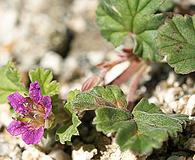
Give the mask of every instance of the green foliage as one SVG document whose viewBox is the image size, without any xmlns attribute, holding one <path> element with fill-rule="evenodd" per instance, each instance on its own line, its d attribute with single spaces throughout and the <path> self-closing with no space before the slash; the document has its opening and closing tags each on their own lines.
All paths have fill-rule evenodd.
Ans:
<svg viewBox="0 0 195 160">
<path fill-rule="evenodd" d="M 158 53 L 156 43 L 154 42 L 157 35 L 157 31 L 155 31 L 151 30 L 153 31 L 148 31 L 143 33 L 136 36 L 136 41 L 137 41 L 136 45 L 134 49 L 135 54 L 136 54 L 144 59 L 148 59 L 151 60 L 156 61 L 161 59 Z"/>
<path fill-rule="evenodd" d="M 32 82 L 37 81 L 39 82 L 41 89 L 43 95 L 47 95 L 51 96 L 55 95 L 59 93 L 59 83 L 56 81 L 52 81 L 53 77 L 52 72 L 50 70 L 46 70 L 42 68 L 36 68 L 38 69 L 32 70 L 30 71 L 29 74 L 30 79 Z"/>
<path fill-rule="evenodd" d="M 79 91 L 77 90 L 73 91 L 70 91 L 67 98 L 67 101 L 64 107 L 67 112 L 69 113 L 70 117 L 70 119 L 65 120 L 62 127 L 57 130 L 56 134 L 58 138 L 60 141 L 60 143 L 64 144 L 66 142 L 70 142 L 73 135 L 79 135 L 79 133 L 77 129 L 77 128 L 80 124 L 81 122 L 74 111 L 73 110 L 73 105 L 72 103 L 76 97 L 79 93 Z"/>
<path fill-rule="evenodd" d="M 164 12 L 169 10 L 173 8 L 174 7 L 174 3 L 173 0 L 168 0 L 164 2 L 160 7 L 160 11 Z"/>
<path fill-rule="evenodd" d="M 167 159 L 168 160 L 177 160 L 181 158 L 178 156 L 172 156 Z"/>
<path fill-rule="evenodd" d="M 175 17 L 160 28 L 157 41 L 160 50 L 160 54 L 164 56 L 167 56 L 167 60 L 169 64 L 173 67 L 174 67 L 176 72 L 184 74 L 189 73 L 195 71 L 195 20 L 195 16 L 184 16 L 186 17 L 180 16 L 175 16 Z"/>
<path fill-rule="evenodd" d="M 187 119 L 187 116 L 179 116 L 165 115 L 158 107 L 153 104 L 148 104 L 147 100 L 143 100 L 133 109 L 132 115 L 124 110 L 107 107 L 101 108 L 96 109 L 96 117 L 94 120 L 94 124 L 96 124 L 97 130 L 101 131 L 105 134 L 111 132 L 117 132 L 116 139 L 117 144 L 119 144 L 121 150 L 125 150 L 130 149 L 136 153 L 142 155 L 149 154 L 154 148 L 156 149 L 161 147 L 163 142 L 167 140 L 169 136 L 172 137 L 176 137 L 178 132 L 182 132 L 182 124 L 184 124 Z"/>
<path fill-rule="evenodd" d="M 155 14 L 160 8 L 168 0 L 101 0 L 99 6 L 97 10 L 97 22 L 100 28 L 102 34 L 108 41 L 112 42 L 115 46 L 119 46 L 124 40 L 126 36 L 130 35 L 135 38 L 136 44 L 134 51 L 137 55 L 146 59 L 153 60 L 158 60 L 159 58 L 157 52 L 157 48 L 154 40 L 156 36 L 157 30 L 160 25 L 164 23 L 165 18 L 165 14 Z"/>
<path fill-rule="evenodd" d="M 108 107 L 104 107 L 96 110 L 96 118 L 94 120 L 94 124 L 96 124 L 96 127 L 98 131 L 102 131 L 105 135 L 106 134 L 117 131 L 118 129 L 128 127 L 126 126 L 130 126 L 129 124 L 129 120 L 132 119 L 132 115 L 129 113 L 120 109 Z"/>
<path fill-rule="evenodd" d="M 16 91 L 21 93 L 25 93 L 26 91 L 25 87 L 22 85 L 21 81 L 21 77 L 19 73 L 16 69 L 13 63 L 11 62 L 10 62 L 6 65 L 1 67 L 0 70 L 0 80 L 1 78 L 0 87 L 0 103 L 5 103 L 7 99 L 7 96 Z"/>
<path fill-rule="evenodd" d="M 86 110 L 93 110 L 100 107 L 106 107 L 122 108 L 126 109 L 127 107 L 126 97 L 125 96 L 122 91 L 118 86 L 113 86 L 112 85 L 104 87 L 100 86 L 95 87 L 90 91 L 79 93 L 76 97 L 76 98 L 73 103 L 74 109 L 75 111 L 82 112 Z"/>
</svg>

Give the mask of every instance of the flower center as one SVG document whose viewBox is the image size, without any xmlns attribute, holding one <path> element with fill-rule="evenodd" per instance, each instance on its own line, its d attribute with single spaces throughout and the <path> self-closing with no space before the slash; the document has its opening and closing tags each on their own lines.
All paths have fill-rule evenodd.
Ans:
<svg viewBox="0 0 195 160">
<path fill-rule="evenodd" d="M 24 106 L 25 106 L 27 110 L 26 111 L 22 116 L 21 118 L 20 116 L 21 120 L 21 121 L 29 123 L 29 127 L 38 128 L 42 126 L 44 126 L 45 121 L 44 117 L 45 113 L 44 106 L 40 104 L 36 104 L 28 97 L 26 98 L 27 102 Z"/>
</svg>

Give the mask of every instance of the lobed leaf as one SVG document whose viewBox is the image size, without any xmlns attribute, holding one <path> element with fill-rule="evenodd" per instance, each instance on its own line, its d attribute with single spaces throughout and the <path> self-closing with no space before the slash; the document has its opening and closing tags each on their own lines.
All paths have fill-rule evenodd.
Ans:
<svg viewBox="0 0 195 160">
<path fill-rule="evenodd" d="M 149 104 L 148 101 L 143 99 L 137 105 L 132 112 L 133 116 L 128 112 L 124 111 L 120 109 L 111 108 L 105 107 L 107 108 L 98 108 L 96 111 L 96 119 L 95 117 L 94 122 L 98 131 L 101 131 L 106 134 L 112 132 L 117 132 L 116 139 L 117 144 L 120 146 L 121 150 L 125 150 L 130 149 L 136 153 L 140 155 L 145 155 L 151 153 L 154 148 L 156 149 L 162 146 L 163 142 L 167 140 L 169 136 L 172 137 L 177 137 L 178 132 L 182 132 L 183 127 L 182 126 L 188 118 L 183 115 L 167 115 L 163 113 L 158 107 L 153 104 Z"/>
<path fill-rule="evenodd" d="M 1 67 L 0 70 L 0 80 L 1 78 L 0 86 L 0 103 L 5 103 L 7 100 L 7 96 L 16 91 L 21 93 L 25 93 L 27 91 L 21 82 L 21 77 L 19 73 L 16 69 L 13 63 L 11 62 L 10 62 L 6 65 Z"/>
<path fill-rule="evenodd" d="M 174 8 L 175 4 L 172 0 L 168 0 L 166 1 L 161 5 L 159 10 L 163 12 L 166 11 L 168 11 Z"/>
<path fill-rule="evenodd" d="M 59 93 L 59 83 L 56 81 L 52 81 L 53 77 L 52 72 L 50 70 L 46 70 L 42 68 L 38 68 L 34 70 L 31 70 L 29 73 L 30 80 L 33 82 L 37 80 L 39 82 L 41 89 L 43 95 L 47 95 L 51 96 L 56 95 Z"/>
<path fill-rule="evenodd" d="M 87 110 L 93 110 L 100 107 L 109 107 L 120 108 L 124 108 L 124 110 L 127 106 L 126 96 L 124 94 L 121 89 L 117 86 L 110 85 L 105 87 L 99 86 L 95 87 L 90 91 L 79 93 L 73 103 L 74 109 L 75 110 L 81 112 Z"/>
<path fill-rule="evenodd" d="M 77 128 L 80 124 L 81 122 L 74 111 L 73 112 L 73 107 L 72 103 L 76 97 L 77 94 L 79 94 L 79 91 L 78 90 L 74 90 L 74 91 L 69 92 L 67 99 L 67 101 L 64 107 L 69 113 L 71 118 L 63 123 L 63 126 L 57 130 L 56 134 L 60 141 L 60 143 L 65 144 L 63 143 L 71 141 L 72 136 L 75 135 L 79 135 L 79 133 L 77 129 Z"/>
<path fill-rule="evenodd" d="M 112 133 L 110 132 L 115 132 L 120 128 L 130 127 L 130 125 L 129 120 L 132 119 L 132 115 L 129 113 L 120 109 L 108 107 L 102 107 L 104 108 L 99 108 L 95 111 L 96 113 L 96 118 L 94 120 L 94 124 L 96 124 L 96 128 L 98 131 L 102 131 L 105 134 Z"/>
<path fill-rule="evenodd" d="M 165 18 L 165 14 L 156 14 L 156 13 L 164 3 L 167 3 L 167 0 L 101 0 L 99 6 L 97 10 L 97 22 L 100 28 L 102 34 L 107 40 L 111 42 L 116 46 L 121 45 L 125 39 L 126 36 L 130 35 L 135 38 L 136 44 L 134 51 L 137 55 L 146 59 L 153 60 L 159 60 L 159 57 L 157 53 L 157 47 L 155 41 L 157 30 L 162 23 L 163 25 Z"/>
<path fill-rule="evenodd" d="M 160 54 L 167 57 L 167 62 L 174 68 L 177 73 L 186 74 L 195 71 L 195 20 L 195 16 L 189 16 L 185 15 L 187 16 L 176 16 L 171 20 L 161 27 L 159 31 L 157 40 L 159 48 Z"/>
</svg>

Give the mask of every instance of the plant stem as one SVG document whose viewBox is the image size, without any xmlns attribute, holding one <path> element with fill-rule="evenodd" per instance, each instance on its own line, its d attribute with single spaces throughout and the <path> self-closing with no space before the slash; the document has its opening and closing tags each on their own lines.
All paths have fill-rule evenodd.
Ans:
<svg viewBox="0 0 195 160">
<path fill-rule="evenodd" d="M 142 77 L 144 72 L 146 71 L 147 65 L 146 63 L 142 63 L 142 64 L 139 68 L 139 69 L 133 76 L 130 82 L 128 95 L 127 97 L 129 109 L 130 110 L 134 109 L 131 107 L 134 105 L 132 105 L 135 99 L 135 97 L 136 91 L 139 85 L 139 83 Z"/>
</svg>

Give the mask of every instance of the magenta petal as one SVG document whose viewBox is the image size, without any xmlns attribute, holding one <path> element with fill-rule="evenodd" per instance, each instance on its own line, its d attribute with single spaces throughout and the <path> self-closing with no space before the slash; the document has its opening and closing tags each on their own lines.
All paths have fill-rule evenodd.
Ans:
<svg viewBox="0 0 195 160">
<path fill-rule="evenodd" d="M 30 98 L 36 103 L 38 104 L 41 100 L 42 98 L 42 96 L 39 83 L 37 82 L 39 81 L 35 81 L 35 82 L 30 84 L 29 93 Z"/>
<path fill-rule="evenodd" d="M 45 118 L 44 116 L 45 119 L 48 118 L 48 117 L 50 113 L 52 108 L 52 104 L 51 99 L 49 96 L 43 96 L 42 101 L 43 105 L 45 108 Z"/>
<path fill-rule="evenodd" d="M 7 128 L 7 130 L 12 136 L 16 136 L 22 134 L 27 131 L 27 123 L 22 122 L 18 121 L 15 121 L 15 120 L 11 122 Z"/>
<path fill-rule="evenodd" d="M 8 100 L 13 108 L 15 112 L 19 113 L 23 113 L 27 110 L 26 109 L 24 105 L 25 102 L 26 104 L 26 99 L 21 95 L 17 92 L 14 93 L 8 96 Z"/>
<path fill-rule="evenodd" d="M 22 134 L 22 138 L 25 143 L 29 145 L 30 144 L 36 144 L 40 142 L 43 136 L 44 132 L 44 127 L 41 127 L 37 129 L 33 129 L 26 131 L 28 132 L 25 132 Z"/>
</svg>

